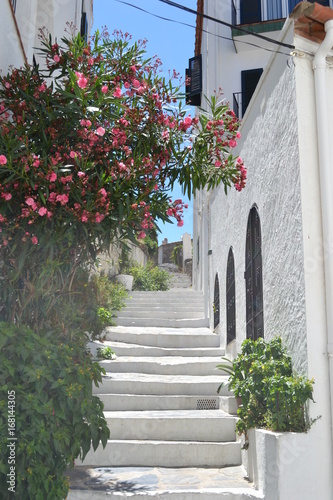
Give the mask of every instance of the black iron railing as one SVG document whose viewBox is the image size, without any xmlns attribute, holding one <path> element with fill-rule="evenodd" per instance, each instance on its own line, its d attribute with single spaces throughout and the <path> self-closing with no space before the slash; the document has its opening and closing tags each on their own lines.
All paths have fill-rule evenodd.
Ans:
<svg viewBox="0 0 333 500">
<path fill-rule="evenodd" d="M 13 8 L 14 14 L 16 11 L 16 6 L 17 0 L 11 0 L 11 3 Z"/>
</svg>

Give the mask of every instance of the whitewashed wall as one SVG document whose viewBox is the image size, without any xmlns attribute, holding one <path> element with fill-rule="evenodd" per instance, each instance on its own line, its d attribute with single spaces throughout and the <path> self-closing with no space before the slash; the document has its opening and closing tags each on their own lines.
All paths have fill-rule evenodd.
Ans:
<svg viewBox="0 0 333 500">
<path fill-rule="evenodd" d="M 40 46 L 38 35 L 41 28 L 45 29 L 52 34 L 53 39 L 57 38 L 58 42 L 64 36 L 67 22 L 74 24 L 79 32 L 81 23 L 82 0 L 17 0 L 16 5 L 15 20 L 10 7 L 10 0 L 1 0 L 0 29 L 0 44 L 1 48 L 0 59 L 0 67 L 4 73 L 8 71 L 9 66 L 18 67 L 24 65 L 24 58 L 23 51 L 20 44 L 20 37 L 22 42 L 28 63 L 32 64 L 34 54 L 38 63 L 38 57 L 36 47 Z M 88 24 L 88 32 L 91 30 L 93 22 L 93 0 L 84 0 L 84 9 L 87 14 Z"/>
<path fill-rule="evenodd" d="M 269 340 L 276 335 L 281 335 L 292 356 L 295 370 L 315 379 L 314 394 L 315 403 L 309 403 L 310 418 L 321 416 L 309 433 L 309 446 L 312 452 L 306 469 L 312 471 L 312 479 L 305 475 L 303 500 L 323 499 L 330 500 L 333 496 L 332 471 L 332 424 L 330 406 L 331 393 L 329 379 L 325 313 L 324 260 L 332 257 L 332 250 L 324 248 L 321 221 L 321 207 L 313 71 L 312 67 L 313 55 L 318 46 L 302 39 L 293 39 L 293 26 L 289 21 L 283 40 L 296 43 L 300 56 L 294 58 L 277 54 L 270 62 L 251 102 L 241 128 L 242 137 L 238 152 L 244 159 L 249 172 L 246 189 L 240 193 L 232 191 L 226 196 L 221 187 L 209 195 L 200 194 L 201 219 L 204 215 L 209 219 L 207 248 L 212 253 L 202 257 L 209 265 L 208 300 L 212 317 L 215 272 L 219 273 L 221 302 L 221 323 L 219 329 L 222 345 L 225 346 L 226 328 L 226 306 L 225 299 L 227 259 L 229 248 L 233 247 L 235 258 L 236 292 L 236 340 L 226 350 L 231 355 L 235 355 L 246 336 L 245 287 L 245 244 L 248 215 L 253 203 L 257 206 L 261 221 L 262 243 L 265 338 Z M 333 68 L 328 64 L 326 73 L 328 89 L 333 88 Z M 329 89 L 329 105 L 330 129 L 333 133 L 333 98 Z M 294 491 L 291 480 L 288 487 L 288 498 L 298 498 L 299 491 Z M 193 238 L 204 235 L 197 230 Z"/>
<path fill-rule="evenodd" d="M 210 273 L 210 297 L 213 297 L 214 276 L 218 271 L 220 282 L 221 304 L 221 320 L 220 331 L 224 344 L 226 328 L 225 297 L 226 267 L 229 248 L 233 247 L 235 259 L 236 297 L 236 345 L 239 352 L 241 342 L 246 338 L 246 315 L 244 271 L 245 267 L 245 241 L 249 211 L 256 203 L 261 221 L 263 270 L 264 324 L 265 336 L 268 340 L 277 335 L 281 335 L 292 353 L 296 370 L 307 372 L 305 296 L 304 285 L 303 244 L 297 117 L 295 94 L 295 70 L 292 62 L 283 56 L 277 56 L 270 70 L 261 82 L 254 105 L 249 110 L 241 128 L 242 138 L 240 142 L 239 154 L 245 161 L 248 171 L 248 181 L 245 189 L 240 193 L 233 190 L 225 197 L 222 188 L 215 191 L 210 198 L 210 247 L 213 254 L 209 257 Z"/>
</svg>

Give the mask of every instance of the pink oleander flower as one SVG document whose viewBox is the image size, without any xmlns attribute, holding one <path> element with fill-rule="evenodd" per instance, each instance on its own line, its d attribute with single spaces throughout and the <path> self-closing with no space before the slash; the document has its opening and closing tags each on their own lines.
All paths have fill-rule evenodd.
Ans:
<svg viewBox="0 0 333 500">
<path fill-rule="evenodd" d="M 52 172 L 49 177 L 50 182 L 55 182 L 57 178 L 57 176 L 55 172 Z"/>
<path fill-rule="evenodd" d="M 25 202 L 29 207 L 30 205 L 32 209 L 35 210 L 37 207 L 36 203 L 33 198 L 29 197 L 27 198 L 26 198 Z"/>
<path fill-rule="evenodd" d="M 104 136 L 105 132 L 105 129 L 102 127 L 98 127 L 95 133 L 99 136 L 102 136 L 100 137 Z"/>
<path fill-rule="evenodd" d="M 82 89 L 86 88 L 88 83 L 88 79 L 81 73 L 79 72 L 75 72 L 76 76 L 78 80 L 77 85 Z"/>
<path fill-rule="evenodd" d="M 81 220 L 81 221 L 85 223 L 86 222 L 88 222 L 88 217 L 86 215 L 82 215 Z"/>
<path fill-rule="evenodd" d="M 86 174 L 84 172 L 80 171 L 77 173 L 77 174 L 79 178 L 81 178 L 85 177 Z"/>
<path fill-rule="evenodd" d="M 144 239 L 146 237 L 146 233 L 144 231 L 140 231 L 137 237 L 139 239 Z"/>
<path fill-rule="evenodd" d="M 10 201 L 12 199 L 12 195 L 9 193 L 3 193 L 2 196 L 2 198 L 6 200 L 6 201 Z"/>
<path fill-rule="evenodd" d="M 137 79 L 133 79 L 132 82 L 132 83 L 135 88 L 139 88 L 140 87 L 140 83 Z"/>
<path fill-rule="evenodd" d="M 239 140 L 241 138 L 241 134 L 238 132 L 237 131 L 236 136 Z"/>
<path fill-rule="evenodd" d="M 103 85 L 101 88 L 101 92 L 105 94 L 109 91 L 107 90 L 109 90 L 107 85 Z"/>
<path fill-rule="evenodd" d="M 47 209 L 45 207 L 41 207 L 38 211 L 38 214 L 41 216 L 43 216 L 47 214 Z"/>
<path fill-rule="evenodd" d="M 118 86 L 113 94 L 114 97 L 118 98 L 122 97 L 122 93 L 120 88 Z"/>
<path fill-rule="evenodd" d="M 222 162 L 218 160 L 216 160 L 215 163 L 215 167 L 219 168 L 220 167 L 222 166 Z"/>
<path fill-rule="evenodd" d="M 35 245 L 39 244 L 38 243 L 38 238 L 35 236 L 34 235 L 31 239 L 31 242 Z"/>
<path fill-rule="evenodd" d="M 229 147 L 232 148 L 233 148 L 237 146 L 237 142 L 233 139 L 232 138 L 229 142 Z"/>
<path fill-rule="evenodd" d="M 77 157 L 77 153 L 75 151 L 71 151 L 70 153 L 70 157 L 73 159 Z"/>
<path fill-rule="evenodd" d="M 55 54 L 57 55 L 54 55 L 53 59 L 55 63 L 59 63 L 60 62 L 60 58 L 59 55 Z"/>
<path fill-rule="evenodd" d="M 184 221 L 183 220 L 179 220 L 177 224 L 178 227 L 182 227 L 184 225 Z"/>
<path fill-rule="evenodd" d="M 56 201 L 61 202 L 59 203 L 63 206 L 67 204 L 69 200 L 69 198 L 67 194 L 63 194 L 61 195 L 57 195 L 56 197 Z"/>
<path fill-rule="evenodd" d="M 5 155 L 0 155 L 0 165 L 4 165 L 7 164 L 7 159 Z"/>
</svg>

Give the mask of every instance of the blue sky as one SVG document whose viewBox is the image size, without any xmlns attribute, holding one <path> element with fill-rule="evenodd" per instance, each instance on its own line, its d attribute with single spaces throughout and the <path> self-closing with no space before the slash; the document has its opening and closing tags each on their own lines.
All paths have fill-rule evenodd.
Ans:
<svg viewBox="0 0 333 500">
<path fill-rule="evenodd" d="M 147 51 L 149 56 L 157 55 L 163 61 L 163 72 L 167 76 L 169 71 L 174 69 L 183 76 L 188 65 L 188 59 L 194 56 L 195 26 L 195 15 L 167 5 L 157 0 L 123 0 L 128 3 L 145 10 L 153 14 L 174 20 L 178 23 L 163 20 L 141 11 L 129 5 L 113 0 L 94 0 L 94 22 L 93 31 L 106 25 L 110 33 L 115 29 L 130 33 L 133 40 L 148 39 Z M 166 237 L 169 242 L 178 241 L 185 232 L 193 234 L 192 215 L 192 199 L 185 213 L 183 228 L 178 228 L 176 224 L 160 224 L 162 233 L 159 237 L 159 243 Z M 177 0 L 178 3 L 196 10 L 197 0 Z M 182 198 L 187 201 L 181 194 L 181 189 L 179 188 L 173 192 L 173 198 Z M 183 26 L 177 22 L 183 22 L 189 24 L 194 27 Z M 189 113 L 194 115 L 194 108 L 189 108 Z"/>
</svg>

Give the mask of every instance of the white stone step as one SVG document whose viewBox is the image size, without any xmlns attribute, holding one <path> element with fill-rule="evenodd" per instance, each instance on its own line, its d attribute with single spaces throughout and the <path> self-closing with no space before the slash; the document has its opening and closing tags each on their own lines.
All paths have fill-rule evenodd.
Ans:
<svg viewBox="0 0 333 500">
<path fill-rule="evenodd" d="M 236 465 L 240 465 L 241 461 L 241 446 L 240 442 L 209 442 L 175 441 L 152 441 L 130 440 L 109 440 L 105 448 L 100 445 L 95 452 L 92 449 L 87 455 L 83 462 L 78 462 L 78 465 L 101 466 L 139 466 L 170 467 L 220 467 Z"/>
<path fill-rule="evenodd" d="M 132 344 L 132 343 L 106 341 L 102 342 L 95 341 L 88 343 L 88 346 L 94 356 L 97 356 L 97 348 L 110 347 L 119 357 L 124 356 L 145 356 L 150 357 L 155 356 L 159 357 L 166 356 L 178 356 L 191 357 L 206 356 L 221 357 L 225 355 L 225 350 L 220 347 L 209 347 L 187 348 L 179 347 L 181 348 L 156 347 Z M 220 358 L 219 363 L 222 362 Z"/>
<path fill-rule="evenodd" d="M 231 442 L 236 440 L 235 432 L 236 418 L 231 416 L 220 410 L 180 410 L 176 411 L 170 410 L 162 411 L 125 411 L 104 412 L 110 431 L 110 439 L 135 440 L 168 441 L 216 442 Z"/>
<path fill-rule="evenodd" d="M 170 298 L 184 298 L 184 300 L 193 300 L 198 299 L 203 300 L 204 297 L 202 292 L 185 288 L 187 289 L 174 289 L 176 290 L 171 289 L 167 291 L 133 291 L 129 292 L 129 298 L 138 299 L 145 299 L 150 298 L 153 300 L 159 299 L 164 300 L 164 299 L 168 300 Z"/>
<path fill-rule="evenodd" d="M 222 381 L 226 382 L 219 395 L 232 395 L 228 389 L 228 377 L 220 376 L 197 376 L 175 375 L 161 375 L 133 373 L 109 373 L 102 377 L 103 382 L 97 387 L 93 387 L 94 394 L 124 394 L 163 395 L 175 395 L 216 396 L 218 387 Z"/>
<path fill-rule="evenodd" d="M 190 302 L 184 302 L 180 299 L 175 299 L 172 301 L 165 300 L 157 301 L 153 301 L 150 299 L 148 300 L 127 300 L 123 309 L 121 310 L 159 310 L 172 312 L 173 311 L 182 312 L 187 311 L 197 310 L 204 311 L 204 304 L 202 300 L 198 301 Z"/>
<path fill-rule="evenodd" d="M 171 375 L 216 375 L 218 373 L 221 375 L 225 374 L 216 368 L 221 360 L 220 357 L 189 357 L 189 358 L 177 356 L 177 357 L 170 356 L 158 357 L 144 357 L 122 356 L 112 360 L 107 360 L 99 361 L 100 366 L 110 373 L 120 372 L 121 373 L 132 372 L 152 374 Z"/>
<path fill-rule="evenodd" d="M 149 317 L 143 318 L 128 318 L 119 316 L 115 319 L 115 323 L 119 326 L 132 326 L 143 327 L 148 325 L 154 327 L 179 328 L 193 328 L 208 327 L 209 323 L 209 320 L 204 318 L 194 319 L 189 318 L 181 319 L 152 318 L 148 316 Z"/>
<path fill-rule="evenodd" d="M 166 348 L 191 348 L 214 347 L 220 347 L 220 337 L 209 329 L 204 327 L 193 330 L 193 328 L 164 328 L 149 326 L 150 327 L 130 326 L 118 326 L 116 327 L 109 327 L 105 329 L 106 340 L 116 342 L 118 341 L 131 344 L 141 345 Z"/>
<path fill-rule="evenodd" d="M 180 311 L 176 311 L 172 308 L 151 308 L 147 309 L 139 308 L 132 309 L 127 307 L 119 312 L 116 321 L 118 321 L 122 318 L 133 318 L 138 319 L 138 318 L 147 320 L 147 318 L 152 319 L 161 319 L 170 320 L 175 319 L 180 320 L 185 318 L 190 319 L 204 318 L 203 309 L 199 310 L 195 308 L 188 309 L 184 309 Z"/>
<path fill-rule="evenodd" d="M 125 411 L 152 410 L 188 410 L 223 409 L 228 407 L 225 404 L 221 407 L 221 400 L 224 397 L 216 396 L 201 396 L 195 395 L 191 396 L 187 395 L 153 395 L 121 394 L 97 394 L 103 403 L 105 411 L 116 411 L 120 410 Z"/>
</svg>

